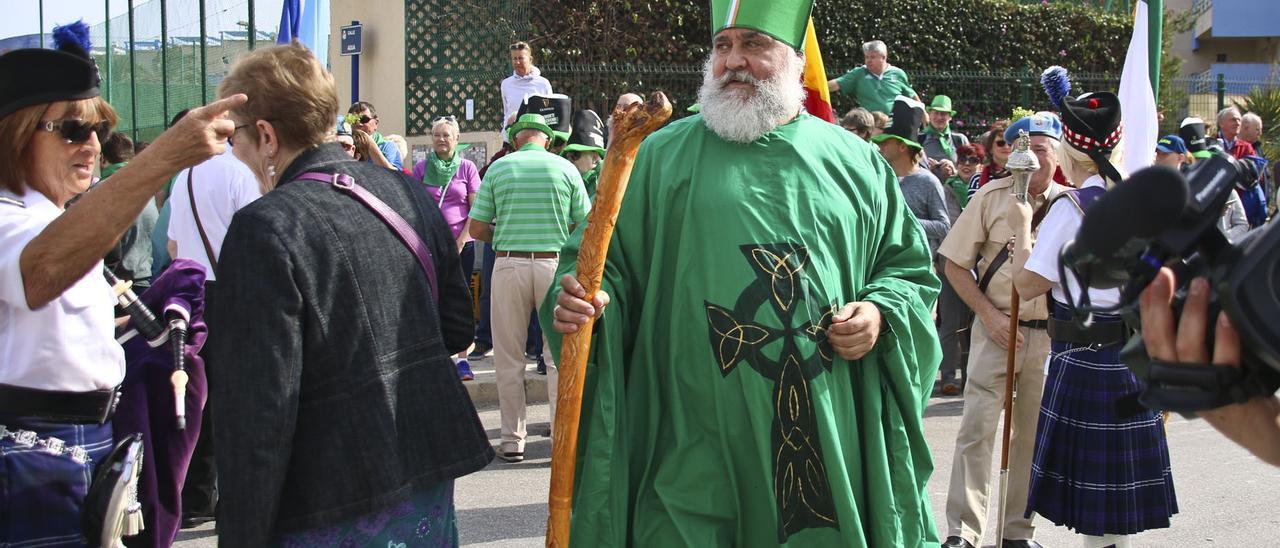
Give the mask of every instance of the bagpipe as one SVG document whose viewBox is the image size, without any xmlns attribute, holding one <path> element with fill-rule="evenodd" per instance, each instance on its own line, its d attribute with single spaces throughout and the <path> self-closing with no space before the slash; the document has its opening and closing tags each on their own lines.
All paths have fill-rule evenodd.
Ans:
<svg viewBox="0 0 1280 548">
<path fill-rule="evenodd" d="M 172 545 L 180 524 L 182 487 L 200 431 L 207 394 L 207 383 L 202 359 L 197 355 L 208 334 L 203 320 L 205 268 L 197 262 L 178 258 L 139 296 L 132 291 L 130 282 L 121 281 L 106 267 L 103 273 L 113 288 L 119 307 L 127 313 L 130 321 L 117 331 L 117 340 L 124 349 L 127 366 L 112 424 L 116 446 L 105 462 L 99 463 L 82 511 L 82 530 L 89 546 L 116 547 L 122 542 L 131 547 Z"/>
</svg>

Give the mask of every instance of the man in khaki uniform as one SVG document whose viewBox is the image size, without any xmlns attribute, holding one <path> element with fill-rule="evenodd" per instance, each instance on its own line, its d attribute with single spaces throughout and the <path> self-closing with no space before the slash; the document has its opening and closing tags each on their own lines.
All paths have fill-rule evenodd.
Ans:
<svg viewBox="0 0 1280 548">
<path fill-rule="evenodd" d="M 1012 275 L 1012 263 L 1004 249 L 1014 234 L 1004 218 L 1012 196 L 1013 177 L 990 181 L 973 196 L 938 250 L 944 258 L 945 275 L 964 302 L 974 311 L 967 381 L 964 391 L 964 411 L 957 439 L 946 509 L 948 537 L 944 547 L 970 548 L 980 546 L 988 508 L 998 507 L 998 501 L 990 502 L 992 461 L 1004 400 Z M 1020 304 L 1015 371 L 1016 390 L 1010 448 L 1010 468 L 1005 520 L 1004 547 L 1036 547 L 1032 519 L 1024 518 L 1036 429 L 1044 381 L 1044 366 L 1051 347 L 1046 328 L 1049 309 L 1044 296 Z M 1005 139 L 1012 143 L 1021 128 L 1031 134 L 1031 149 L 1040 162 L 1040 169 L 1031 175 L 1028 196 L 1035 214 L 1034 227 L 1047 211 L 1049 202 L 1067 188 L 1052 182 L 1058 165 L 1057 152 L 1062 133 L 1061 122 L 1052 114 L 1040 113 L 1021 119 L 1007 129 Z M 980 279 L 989 278 L 984 292 L 973 274 L 975 262 Z"/>
</svg>

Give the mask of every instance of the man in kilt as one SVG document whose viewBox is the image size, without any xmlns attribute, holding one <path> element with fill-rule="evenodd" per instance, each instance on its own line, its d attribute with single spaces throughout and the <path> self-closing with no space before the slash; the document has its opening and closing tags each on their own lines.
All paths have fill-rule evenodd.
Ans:
<svg viewBox="0 0 1280 548">
<path fill-rule="evenodd" d="M 1129 546 L 1128 536 L 1148 529 L 1168 527 L 1177 506 L 1161 413 L 1148 410 L 1129 416 L 1118 415 L 1116 401 L 1140 389 L 1138 380 L 1120 359 L 1119 351 L 1130 333 L 1119 315 L 1094 313 L 1092 324 L 1085 328 L 1076 322 L 1067 295 L 1079 300 L 1082 290 L 1074 276 L 1059 278 L 1060 248 L 1078 232 L 1084 212 L 1111 185 L 1122 179 L 1109 158 L 1121 137 L 1119 99 L 1111 92 L 1087 93 L 1071 99 L 1064 89 L 1059 97 L 1049 94 L 1061 111 L 1064 128 L 1062 169 L 1078 187 L 1054 202 L 1039 229 L 1037 245 L 1031 247 L 1031 207 L 1011 200 L 1007 218 L 1016 235 L 1013 257 L 1016 289 L 1025 300 L 1051 291 L 1049 333 L 1052 344 L 1037 430 L 1026 516 L 1035 513 L 1086 536 L 1084 546 Z M 1117 306 L 1120 295 L 1118 289 L 1087 289 L 1089 299 L 1097 307 Z"/>
</svg>

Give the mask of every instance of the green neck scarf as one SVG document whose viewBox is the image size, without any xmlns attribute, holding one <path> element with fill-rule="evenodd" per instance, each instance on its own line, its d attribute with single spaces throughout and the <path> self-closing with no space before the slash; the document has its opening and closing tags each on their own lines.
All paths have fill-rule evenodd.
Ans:
<svg viewBox="0 0 1280 548">
<path fill-rule="evenodd" d="M 468 144 L 458 144 L 450 160 L 441 160 L 434 151 L 429 152 L 423 175 L 423 182 L 429 185 L 439 187 L 445 186 L 456 174 L 461 162 L 460 152 L 471 146 Z"/>
<path fill-rule="evenodd" d="M 386 142 L 385 138 L 379 132 L 375 131 L 371 136 L 374 141 L 376 145 L 381 145 Z"/>
<path fill-rule="evenodd" d="M 121 162 L 119 163 L 111 164 L 105 167 L 101 168 L 100 179 L 106 179 L 128 163 L 126 162 Z"/>
<path fill-rule="evenodd" d="M 927 124 L 924 133 L 927 135 L 933 135 L 938 137 L 943 152 L 949 157 L 954 157 L 953 145 L 951 138 L 951 132 L 949 124 L 944 132 L 940 132 L 934 128 L 931 124 Z"/>
</svg>

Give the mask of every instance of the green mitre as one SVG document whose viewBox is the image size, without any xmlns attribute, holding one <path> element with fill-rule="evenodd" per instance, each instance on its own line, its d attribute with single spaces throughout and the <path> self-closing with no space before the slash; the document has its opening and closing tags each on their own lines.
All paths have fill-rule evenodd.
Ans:
<svg viewBox="0 0 1280 548">
<path fill-rule="evenodd" d="M 797 49 L 802 47 L 808 20 L 813 4 L 812 0 L 712 0 L 712 36 L 728 28 L 744 28 L 760 31 Z"/>
</svg>

